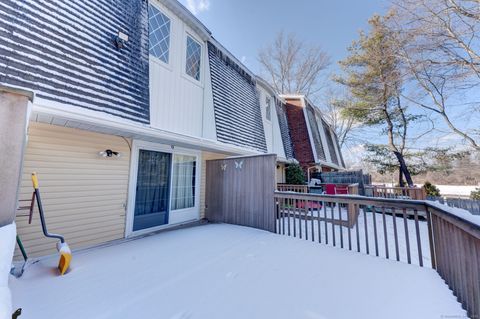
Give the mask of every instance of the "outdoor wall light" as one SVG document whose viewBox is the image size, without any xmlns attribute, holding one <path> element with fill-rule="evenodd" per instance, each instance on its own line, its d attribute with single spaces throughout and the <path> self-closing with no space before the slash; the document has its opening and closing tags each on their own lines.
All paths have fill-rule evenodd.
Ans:
<svg viewBox="0 0 480 319">
<path fill-rule="evenodd" d="M 114 151 L 110 150 L 112 149 L 107 149 L 107 150 L 99 152 L 99 156 L 104 157 L 110 157 L 108 158 L 114 157 L 119 158 L 121 155 L 121 153 Z"/>
<path fill-rule="evenodd" d="M 120 31 L 118 34 L 113 37 L 113 43 L 118 50 L 119 50 L 123 49 L 128 41 L 129 38 L 128 35 Z"/>
</svg>

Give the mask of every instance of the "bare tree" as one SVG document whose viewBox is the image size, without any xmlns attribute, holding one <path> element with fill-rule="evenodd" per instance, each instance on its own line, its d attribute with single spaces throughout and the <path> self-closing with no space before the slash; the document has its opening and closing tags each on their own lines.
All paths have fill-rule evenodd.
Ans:
<svg viewBox="0 0 480 319">
<path fill-rule="evenodd" d="M 360 140 L 355 136 L 355 132 L 359 131 L 361 127 L 360 127 L 355 119 L 347 114 L 343 114 L 342 110 L 351 107 L 352 101 L 351 97 L 337 91 L 330 89 L 325 92 L 325 94 L 321 109 L 326 121 L 328 122 L 337 135 L 339 141 L 340 147 L 345 147 Z"/>
<path fill-rule="evenodd" d="M 327 53 L 317 46 L 307 44 L 300 40 L 294 35 L 280 32 L 272 43 L 260 51 L 258 59 L 262 67 L 268 82 L 273 86 L 275 90 L 281 94 L 303 94 L 311 96 L 315 95 L 322 89 L 322 85 L 321 81 L 326 69 L 330 63 L 330 59 Z"/>
<path fill-rule="evenodd" d="M 403 60 L 416 86 L 423 93 L 417 98 L 406 97 L 410 101 L 440 117 L 452 132 L 458 135 L 474 149 L 480 152 L 480 130 L 476 127 L 468 129 L 453 117 L 454 108 L 461 109 L 461 113 L 480 118 L 480 103 L 474 100 L 479 98 L 474 92 L 480 85 L 480 0 L 398 0 L 394 5 L 396 16 L 394 28 L 403 35 L 404 44 L 398 53 Z"/>
</svg>

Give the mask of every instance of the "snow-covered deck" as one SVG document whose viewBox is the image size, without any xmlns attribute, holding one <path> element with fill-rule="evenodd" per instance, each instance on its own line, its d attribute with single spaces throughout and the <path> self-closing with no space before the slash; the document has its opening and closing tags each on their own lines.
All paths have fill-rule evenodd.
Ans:
<svg viewBox="0 0 480 319">
<path fill-rule="evenodd" d="M 10 278 L 14 308 L 23 308 L 22 319 L 35 318 L 173 318 L 177 319 L 196 318 L 312 318 L 417 318 L 466 317 L 465 313 L 450 291 L 434 270 L 351 252 L 289 237 L 243 227 L 222 224 L 201 226 L 168 232 L 111 246 L 75 253 L 71 272 L 63 277 L 55 276 L 53 269 L 57 260 L 50 258 L 29 266 L 21 279 Z"/>
</svg>

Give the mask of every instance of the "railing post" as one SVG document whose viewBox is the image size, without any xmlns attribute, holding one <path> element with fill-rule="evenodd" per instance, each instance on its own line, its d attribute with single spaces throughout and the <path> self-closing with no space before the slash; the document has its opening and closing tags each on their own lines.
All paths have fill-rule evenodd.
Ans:
<svg viewBox="0 0 480 319">
<path fill-rule="evenodd" d="M 434 246 L 435 235 L 433 231 L 432 218 L 432 216 L 430 211 L 426 205 L 425 208 L 427 221 L 428 231 L 429 240 L 430 252 L 432 267 L 434 269 L 436 269 L 436 256 Z"/>
</svg>

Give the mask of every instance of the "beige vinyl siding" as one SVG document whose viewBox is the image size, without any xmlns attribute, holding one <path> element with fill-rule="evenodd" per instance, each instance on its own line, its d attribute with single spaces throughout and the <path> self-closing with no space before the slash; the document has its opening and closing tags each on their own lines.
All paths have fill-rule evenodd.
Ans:
<svg viewBox="0 0 480 319">
<path fill-rule="evenodd" d="M 202 155 L 201 175 L 200 192 L 200 219 L 206 218 L 205 217 L 205 208 L 206 188 L 206 160 L 221 159 L 227 157 L 227 155 L 215 153 L 205 152 L 203 152 Z"/>
<path fill-rule="evenodd" d="M 20 199 L 30 199 L 32 194 L 31 172 L 37 172 L 48 229 L 50 232 L 64 235 L 70 247 L 74 249 L 91 246 L 124 237 L 125 227 L 125 214 L 130 157 L 129 141 L 117 136 L 101 134 L 76 129 L 31 122 L 29 128 L 28 141 L 25 156 L 20 194 Z M 18 233 L 28 253 L 32 257 L 55 253 L 56 240 L 45 238 L 42 233 L 37 209 L 35 209 L 32 224 L 28 226 L 28 211 L 19 211 L 16 218 Z M 102 158 L 97 153 L 109 149 L 122 153 L 120 158 Z M 29 204 L 25 202 L 20 202 L 21 207 Z M 20 256 L 17 248 L 16 257 Z"/>
</svg>

